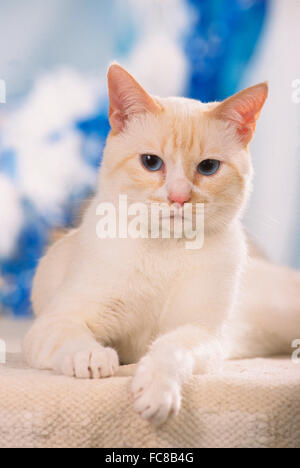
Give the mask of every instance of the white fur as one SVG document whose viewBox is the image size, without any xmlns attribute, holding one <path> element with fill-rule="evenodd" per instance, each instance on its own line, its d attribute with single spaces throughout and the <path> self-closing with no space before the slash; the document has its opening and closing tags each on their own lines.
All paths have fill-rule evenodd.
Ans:
<svg viewBox="0 0 300 468">
<path fill-rule="evenodd" d="M 138 154 L 152 135 L 153 144 L 159 145 L 159 132 L 166 133 L 169 127 L 168 106 L 180 116 L 180 110 L 187 104 L 172 101 L 165 102 L 164 125 L 155 117 L 147 117 L 131 124 L 122 135 L 110 136 L 105 152 L 99 190 L 87 211 L 80 227 L 51 247 L 39 266 L 33 289 L 33 305 L 38 318 L 24 341 L 24 351 L 30 366 L 42 369 L 53 369 L 66 375 L 81 378 L 98 378 L 113 375 L 119 363 L 140 363 L 132 382 L 132 391 L 135 409 L 145 418 L 159 425 L 179 411 L 181 399 L 181 386 L 195 373 L 219 372 L 224 352 L 228 356 L 265 354 L 287 350 L 290 342 L 300 334 L 300 275 L 271 266 L 263 260 L 253 259 L 248 263 L 246 240 L 239 220 L 249 188 L 252 173 L 247 152 L 234 139 L 234 133 L 222 122 L 215 122 L 213 127 L 201 117 L 203 106 L 191 103 L 191 113 L 188 117 L 187 131 L 192 118 L 208 135 L 206 145 L 211 155 L 217 142 L 226 154 L 223 163 L 221 177 L 230 182 L 227 192 L 222 191 L 222 199 L 227 196 L 229 201 L 213 208 L 213 200 L 208 202 L 210 211 L 204 246 L 198 250 L 186 250 L 184 239 L 97 239 L 96 232 L 98 203 L 104 200 L 114 201 L 128 177 L 112 177 L 113 163 L 125 149 Z M 183 177 L 182 163 L 168 173 L 162 195 L 167 199 L 170 187 Z M 132 163 L 132 169 L 143 174 L 138 156 Z M 206 195 L 213 194 L 220 179 L 216 178 Z M 239 179 L 230 165 L 236 161 L 239 165 Z M 165 160 L 171 159 L 173 147 L 165 150 Z M 131 199 L 136 195 L 136 186 L 129 188 Z M 197 154 L 198 143 L 196 141 L 195 158 L 206 157 Z M 287 309 L 289 321 L 283 316 Z M 139 196 L 148 198 L 144 193 L 146 189 Z M 144 175 L 149 178 L 158 175 Z"/>
<path fill-rule="evenodd" d="M 195 372 L 206 372 L 214 369 L 220 358 L 220 346 L 218 342 L 223 323 L 230 311 L 236 285 L 239 279 L 240 265 L 246 260 L 242 236 L 238 222 L 227 233 L 206 242 L 205 248 L 195 252 L 186 251 L 184 241 L 132 239 L 100 240 L 95 237 L 95 200 L 90 207 L 81 229 L 74 232 L 52 247 L 41 263 L 34 285 L 33 302 L 38 318 L 25 340 L 24 349 L 28 361 L 33 367 L 51 369 L 80 378 L 86 378 L 112 375 L 117 363 L 116 355 L 102 346 L 114 346 L 122 363 L 136 362 L 143 357 L 152 342 L 150 352 L 138 371 L 132 385 L 137 410 L 157 423 L 164 421 L 169 414 L 178 412 L 180 404 L 180 386 Z M 222 280 L 229 270 L 233 272 L 227 283 Z M 199 312 L 199 297 L 205 307 Z M 224 235 L 228 248 L 224 253 Z M 157 374 L 157 383 L 150 377 Z M 82 268 L 73 268 L 78 263 Z M 173 355 L 175 361 L 169 359 Z"/>
<path fill-rule="evenodd" d="M 238 221 L 227 232 L 207 240 L 203 249 L 192 252 L 185 250 L 183 241 L 165 240 L 149 241 L 144 239 L 104 240 L 99 241 L 95 235 L 95 200 L 90 207 L 81 229 L 74 232 L 53 246 L 41 263 L 34 285 L 33 303 L 39 317 L 25 340 L 24 351 L 31 366 L 43 369 L 53 369 L 66 375 L 82 378 L 97 378 L 112 375 L 117 368 L 118 360 L 116 352 L 109 348 L 113 345 L 122 363 L 137 363 L 150 349 L 146 357 L 142 359 L 132 383 L 135 409 L 145 418 L 159 424 L 180 409 L 180 386 L 195 372 L 200 373 L 218 370 L 221 362 L 221 347 L 222 326 L 230 314 L 241 271 L 246 259 L 246 251 L 242 231 Z M 242 310 L 247 317 L 247 323 L 242 315 L 233 322 L 234 338 L 231 343 L 231 354 L 239 356 L 262 355 L 270 352 L 287 351 L 289 343 L 296 337 L 295 324 L 300 334 L 300 300 L 296 293 L 291 305 L 289 321 L 284 318 L 288 305 L 285 301 L 286 290 L 276 291 L 283 304 L 276 302 L 271 306 L 270 299 L 274 286 L 284 280 L 288 285 L 290 275 L 258 259 L 249 273 L 247 299 Z M 267 341 L 271 323 L 276 333 L 286 332 L 279 345 L 275 336 L 270 345 Z M 291 290 L 299 291 L 300 279 L 295 272 Z M 264 329 L 266 342 L 260 334 L 259 319 Z M 263 290 L 268 283 L 269 292 Z M 269 277 L 268 269 L 275 278 Z M 74 265 L 82 265 L 79 270 Z"/>
</svg>

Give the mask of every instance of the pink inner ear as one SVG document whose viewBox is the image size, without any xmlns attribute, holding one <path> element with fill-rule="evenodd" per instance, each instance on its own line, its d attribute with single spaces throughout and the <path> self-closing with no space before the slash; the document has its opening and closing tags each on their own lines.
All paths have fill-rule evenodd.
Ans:
<svg viewBox="0 0 300 468">
<path fill-rule="evenodd" d="M 261 84 L 247 89 L 237 94 L 223 102 L 215 110 L 217 118 L 227 121 L 231 121 L 236 126 L 238 135 L 239 135 L 243 143 L 248 144 L 253 136 L 256 127 L 256 123 L 266 99 L 268 94 L 268 87 L 266 83 Z"/>
<path fill-rule="evenodd" d="M 110 67 L 108 74 L 108 82 L 110 106 L 109 115 L 111 126 L 117 132 L 122 131 L 127 121 L 134 115 L 149 112 L 156 113 L 160 111 L 160 106 L 154 100 L 142 87 L 128 72 L 118 65 L 116 63 Z"/>
<path fill-rule="evenodd" d="M 111 100 L 109 111 L 109 118 L 111 125 L 114 130 L 118 132 L 122 130 L 125 124 L 126 119 L 125 117 L 125 113 L 121 112 L 121 108 L 120 104 L 115 103 L 117 102 L 112 103 L 112 97 Z"/>
</svg>

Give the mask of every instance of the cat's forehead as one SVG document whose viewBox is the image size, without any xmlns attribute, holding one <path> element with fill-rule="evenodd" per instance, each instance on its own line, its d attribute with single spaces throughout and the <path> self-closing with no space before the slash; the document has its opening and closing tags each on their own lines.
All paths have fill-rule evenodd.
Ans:
<svg viewBox="0 0 300 468">
<path fill-rule="evenodd" d="M 211 112 L 217 105 L 217 103 L 202 103 L 202 102 L 186 98 L 175 98 L 170 98 L 160 99 L 159 103 L 162 109 L 162 113 L 158 117 L 158 124 L 166 134 L 172 134 L 178 135 L 177 140 L 175 137 L 174 142 L 181 144 L 185 144 L 187 139 L 194 140 L 194 138 L 203 140 L 216 130 L 211 117 Z"/>
<path fill-rule="evenodd" d="M 203 103 L 199 101 L 193 99 L 178 97 L 169 97 L 167 98 L 159 98 L 157 99 L 159 103 L 162 108 L 164 113 L 170 117 L 178 118 L 180 117 L 184 119 L 190 117 L 190 118 L 195 117 L 199 118 L 202 114 L 207 112 L 211 110 L 216 107 L 217 103 Z"/>
<path fill-rule="evenodd" d="M 219 104 L 215 103 L 210 103 L 206 104 L 201 102 L 185 98 L 176 98 L 171 98 L 159 99 L 158 101 L 162 109 L 162 113 L 156 117 L 149 116 L 149 127 L 146 123 L 142 132 L 147 141 L 151 135 L 152 144 L 159 147 L 158 151 L 166 156 L 170 155 L 175 160 L 178 154 L 185 155 L 189 158 L 209 151 L 211 155 L 220 153 L 220 147 L 227 146 L 224 130 L 224 123 L 211 118 L 211 111 Z M 232 140 L 230 137 L 228 142 L 232 147 Z"/>
<path fill-rule="evenodd" d="M 157 114 L 147 113 L 137 117 L 130 122 L 125 131 L 116 139 L 123 152 L 125 147 L 129 158 L 137 154 L 155 154 L 163 158 L 167 165 L 173 165 L 182 160 L 186 168 L 195 164 L 202 157 L 221 159 L 229 159 L 242 150 L 235 136 L 234 129 L 225 122 L 214 118 L 211 112 L 219 103 L 206 103 L 186 98 L 170 97 L 172 98 L 155 98 L 159 104 L 162 112 Z"/>
</svg>

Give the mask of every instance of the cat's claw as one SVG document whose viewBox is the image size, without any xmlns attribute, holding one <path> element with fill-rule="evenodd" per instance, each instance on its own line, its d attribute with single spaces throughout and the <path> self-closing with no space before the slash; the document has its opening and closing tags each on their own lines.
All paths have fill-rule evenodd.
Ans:
<svg viewBox="0 0 300 468">
<path fill-rule="evenodd" d="M 88 350 L 79 351 L 77 352 L 68 354 L 64 359 L 61 369 L 63 374 L 67 376 L 80 378 L 81 379 L 98 379 L 113 376 L 119 366 L 119 361 L 117 353 L 114 349 L 110 348 L 99 347 Z"/>
<path fill-rule="evenodd" d="M 134 400 L 134 408 L 140 415 L 142 419 L 148 420 L 155 425 L 158 426 L 166 422 L 169 417 L 177 415 L 181 405 L 181 393 L 179 384 L 173 379 L 165 375 L 160 369 L 156 369 L 154 364 L 149 357 L 145 357 L 141 362 L 133 379 L 131 388 Z"/>
</svg>

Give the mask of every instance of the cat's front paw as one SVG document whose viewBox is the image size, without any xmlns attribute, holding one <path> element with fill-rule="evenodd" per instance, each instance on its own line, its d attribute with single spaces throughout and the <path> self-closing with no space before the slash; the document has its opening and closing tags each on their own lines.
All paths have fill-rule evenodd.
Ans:
<svg viewBox="0 0 300 468">
<path fill-rule="evenodd" d="M 135 375 L 133 379 L 131 388 L 134 400 L 134 407 L 143 419 L 148 420 L 157 426 L 163 424 L 170 417 L 178 414 L 181 404 L 181 391 L 180 386 L 177 381 L 169 376 L 165 375 L 159 367 L 156 367 L 155 363 L 151 358 L 147 356 L 139 364 Z"/>
<path fill-rule="evenodd" d="M 115 350 L 111 348 L 98 346 L 93 348 L 75 352 L 67 354 L 63 359 L 61 369 L 62 373 L 65 375 L 82 379 L 98 379 L 113 376 L 119 366 L 119 361 L 118 356 Z"/>
</svg>

